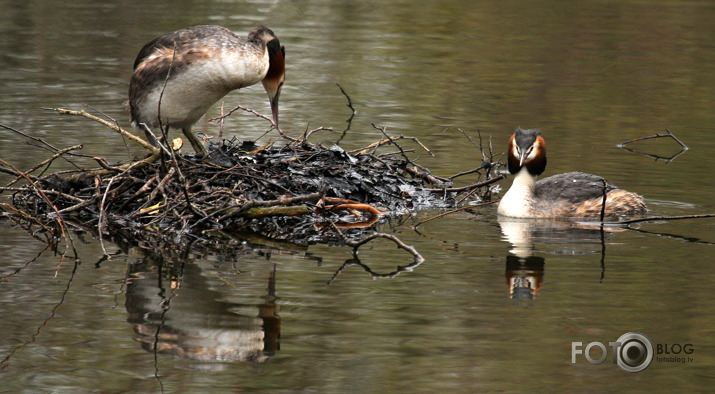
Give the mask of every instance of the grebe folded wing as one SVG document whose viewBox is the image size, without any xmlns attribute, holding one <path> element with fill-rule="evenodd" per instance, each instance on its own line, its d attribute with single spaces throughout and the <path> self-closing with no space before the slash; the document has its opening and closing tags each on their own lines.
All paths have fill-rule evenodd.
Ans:
<svg viewBox="0 0 715 394">
<path fill-rule="evenodd" d="M 551 200 L 564 200 L 571 203 L 577 203 L 585 200 L 602 197 L 604 192 L 604 185 L 606 194 L 607 193 L 618 188 L 601 176 L 579 172 L 570 172 L 555 175 L 542 179 L 536 182 L 535 197 L 540 200 L 546 199 Z"/>
</svg>

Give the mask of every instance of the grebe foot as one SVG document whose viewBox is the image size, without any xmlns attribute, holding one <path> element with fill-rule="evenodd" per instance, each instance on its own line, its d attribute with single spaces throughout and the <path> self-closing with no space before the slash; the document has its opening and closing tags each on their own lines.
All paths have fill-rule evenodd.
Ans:
<svg viewBox="0 0 715 394">
<path fill-rule="evenodd" d="M 208 157 L 209 153 L 204 145 L 194 133 L 190 130 L 186 129 L 182 129 L 183 134 L 184 134 L 191 144 L 193 148 L 196 153 L 197 158 L 203 159 Z"/>
</svg>

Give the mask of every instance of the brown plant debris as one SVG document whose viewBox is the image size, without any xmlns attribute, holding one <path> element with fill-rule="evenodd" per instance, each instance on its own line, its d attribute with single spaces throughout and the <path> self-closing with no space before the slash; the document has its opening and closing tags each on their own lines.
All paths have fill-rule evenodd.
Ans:
<svg viewBox="0 0 715 394">
<path fill-rule="evenodd" d="M 276 143 L 260 146 L 252 142 L 220 139 L 218 143 L 207 141 L 209 156 L 203 159 L 190 155 L 182 155 L 167 147 L 156 148 L 123 129 L 114 120 L 108 121 L 84 111 L 47 108 L 62 115 L 76 115 L 98 122 L 150 151 L 146 158 L 112 165 L 103 158 L 79 154 L 82 145 L 61 149 L 13 128 L 1 126 L 35 142 L 52 155 L 26 171 L 0 159 L 0 171 L 15 178 L 0 189 L 0 193 L 9 196 L 9 203 L 0 202 L 0 209 L 8 216 L 32 225 L 55 239 L 67 238 L 64 222 L 82 223 L 84 228 L 94 228 L 99 236 L 117 232 L 178 242 L 211 238 L 211 234 L 256 234 L 263 238 L 299 244 L 359 242 L 360 236 L 376 223 L 423 208 L 453 208 L 466 198 L 481 190 L 476 199 L 490 199 L 489 184 L 500 179 L 495 170 L 501 165 L 494 160 L 490 145 L 487 157 L 479 142 L 485 164 L 469 173 L 478 173 L 477 182 L 470 186 L 454 188 L 451 179 L 437 176 L 407 156 L 416 149 L 433 154 L 414 137 L 388 135 L 385 127 L 371 126 L 380 132 L 379 139 L 363 148 L 347 151 L 337 145 L 326 147 L 309 143 L 307 139 L 312 133 L 330 128 L 319 128 L 306 133 L 300 138 L 282 138 L 283 146 Z M 50 165 L 59 158 L 69 162 L 76 169 L 49 173 Z M 91 170 L 75 163 L 77 159 L 91 160 L 100 166 Z M 403 148 L 402 144 L 410 144 L 410 149 Z"/>
<path fill-rule="evenodd" d="M 449 179 L 434 176 L 423 168 L 416 168 L 409 159 L 391 153 L 380 155 L 369 149 L 352 154 L 337 146 L 327 148 L 307 143 L 260 147 L 251 143 L 225 140 L 220 144 L 210 144 L 210 157 L 205 160 L 177 154 L 161 157 L 155 153 L 147 159 L 120 165 L 111 165 L 101 158 L 93 158 L 102 168 L 34 176 L 7 165 L 0 167 L 2 171 L 17 178 L 0 191 L 11 195 L 11 203 L 4 206 L 5 210 L 49 228 L 62 228 L 61 218 L 71 218 L 97 227 L 102 234 L 109 227 L 140 232 L 153 232 L 172 237 L 201 234 L 218 230 L 256 233 L 268 238 L 284 240 L 299 244 L 340 240 L 327 223 L 335 223 L 347 236 L 373 224 L 383 217 L 398 215 L 424 207 L 448 208 L 455 204 Z M 63 156 L 67 150 L 52 155 L 53 160 Z M 394 136 L 381 144 L 398 143 Z M 15 186 L 19 180 L 25 180 L 25 185 Z"/>
</svg>

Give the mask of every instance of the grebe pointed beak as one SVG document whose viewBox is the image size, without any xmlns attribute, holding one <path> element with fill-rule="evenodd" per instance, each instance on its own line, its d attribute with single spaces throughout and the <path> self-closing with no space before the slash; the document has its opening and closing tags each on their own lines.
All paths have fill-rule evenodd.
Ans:
<svg viewBox="0 0 715 394">
<path fill-rule="evenodd" d="M 269 93 L 270 104 L 272 115 L 272 119 L 275 127 L 278 127 L 279 115 L 279 106 L 280 86 L 272 97 Z"/>
<path fill-rule="evenodd" d="M 527 151 L 523 150 L 522 150 L 519 155 L 519 167 L 522 167 L 526 159 L 527 155 Z"/>
<path fill-rule="evenodd" d="M 268 95 L 272 114 L 272 120 L 275 127 L 278 127 L 279 113 L 279 99 L 282 86 L 283 85 L 282 78 L 274 80 L 268 79 L 264 79 L 262 82 L 266 91 Z"/>
</svg>

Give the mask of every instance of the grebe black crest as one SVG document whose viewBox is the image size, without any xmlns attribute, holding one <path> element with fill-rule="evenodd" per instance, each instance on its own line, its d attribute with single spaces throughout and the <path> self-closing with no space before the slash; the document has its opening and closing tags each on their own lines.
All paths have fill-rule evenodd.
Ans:
<svg viewBox="0 0 715 394">
<path fill-rule="evenodd" d="M 278 103 L 285 76 L 285 50 L 273 32 L 265 27 L 254 28 L 246 38 L 239 37 L 229 30 L 219 26 L 205 25 L 185 28 L 153 39 L 141 49 L 134 63 L 134 70 L 129 87 L 129 106 L 133 125 L 144 130 L 149 140 L 156 145 L 155 141 L 148 129 L 166 126 L 182 130 L 196 152 L 203 155 L 207 153 L 205 147 L 191 131 L 191 127 L 207 112 L 210 107 L 231 91 L 262 82 L 270 101 L 273 123 L 278 126 Z"/>
<path fill-rule="evenodd" d="M 578 172 L 572 172 L 556 175 L 537 181 L 536 177 L 545 171 L 546 165 L 546 145 L 540 130 L 523 130 L 518 128 L 510 138 L 508 152 L 508 164 L 509 172 L 516 175 L 513 184 L 500 201 L 498 211 L 500 215 L 525 218 L 550 217 L 600 217 L 604 190 L 606 194 L 605 216 L 637 214 L 646 212 L 646 206 L 641 196 L 617 187 L 600 176 Z"/>
</svg>

